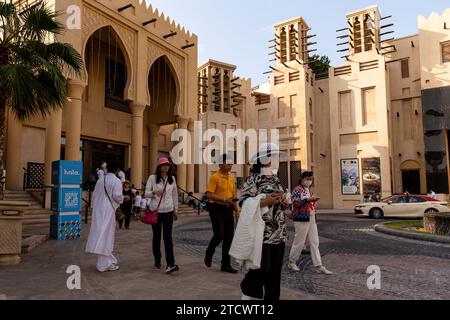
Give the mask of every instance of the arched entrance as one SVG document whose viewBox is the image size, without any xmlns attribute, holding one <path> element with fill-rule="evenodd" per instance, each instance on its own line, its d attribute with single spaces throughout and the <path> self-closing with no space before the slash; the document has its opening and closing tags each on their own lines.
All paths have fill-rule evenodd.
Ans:
<svg viewBox="0 0 450 320">
<path fill-rule="evenodd" d="M 148 87 L 150 98 L 150 106 L 151 122 L 152 124 L 163 125 L 172 124 L 176 122 L 177 107 L 179 99 L 179 87 L 175 73 L 171 64 L 167 56 L 162 56 L 156 60 L 151 67 L 148 78 Z"/>
<path fill-rule="evenodd" d="M 86 43 L 84 53 L 84 57 L 86 69 L 88 76 L 88 85 L 86 89 L 83 101 L 85 115 L 89 114 L 89 118 L 96 114 L 103 122 L 107 114 L 113 110 L 123 113 L 131 113 L 130 104 L 126 96 L 127 88 L 130 83 L 130 62 L 124 46 L 120 38 L 112 26 L 105 26 L 95 31 L 89 38 Z M 126 156 L 127 152 L 126 144 L 116 144 L 110 141 L 105 141 L 82 139 L 82 146 L 81 150 L 84 167 L 84 172 L 85 178 L 95 173 L 100 161 L 107 159 L 114 158 L 122 170 L 127 170 Z M 112 133 L 117 129 L 111 122 L 106 127 L 107 132 Z M 99 124 L 91 123 L 92 119 L 85 119 L 86 126 L 91 127 Z"/>
<path fill-rule="evenodd" d="M 150 147 L 149 150 L 149 168 L 152 173 L 155 169 L 158 156 L 162 154 L 168 155 L 172 148 L 172 143 L 170 140 L 170 134 L 178 123 L 177 115 L 179 110 L 180 92 L 178 79 L 173 67 L 168 57 L 164 55 L 154 61 L 150 68 L 148 78 L 148 91 L 150 98 L 150 107 L 148 110 L 148 118 L 147 118 Z M 159 139 L 161 133 L 167 139 Z"/>
</svg>

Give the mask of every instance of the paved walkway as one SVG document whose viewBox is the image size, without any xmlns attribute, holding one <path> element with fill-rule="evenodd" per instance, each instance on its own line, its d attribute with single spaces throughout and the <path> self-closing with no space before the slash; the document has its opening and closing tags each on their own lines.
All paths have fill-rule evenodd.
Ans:
<svg viewBox="0 0 450 320">
<path fill-rule="evenodd" d="M 324 299 L 365 300 L 429 300 L 450 299 L 450 245 L 437 244 L 389 236 L 375 232 L 374 225 L 383 221 L 364 218 L 356 218 L 354 214 L 334 212 L 323 213 L 318 216 L 321 245 L 320 247 L 323 263 L 335 274 L 329 277 L 315 274 L 312 270 L 311 256 L 301 256 L 300 265 L 301 272 L 293 272 L 287 269 L 288 256 L 294 235 L 294 227 L 291 221 L 288 222 L 288 229 L 289 239 L 286 250 L 285 263 L 282 274 L 282 285 L 304 293 Z M 186 251 L 201 256 L 208 244 L 208 240 L 211 236 L 210 225 L 208 219 L 199 219 L 191 223 L 186 223 L 179 227 L 175 235 L 177 244 L 184 245 Z M 380 290 L 368 290 L 367 281 L 370 275 L 366 273 L 369 266 L 378 266 L 381 272 L 380 276 L 381 284 Z"/>
<path fill-rule="evenodd" d="M 231 275 L 220 272 L 217 263 L 210 270 L 204 266 L 202 257 L 189 253 L 181 247 L 176 247 L 175 254 L 181 269 L 178 273 L 171 275 L 166 275 L 163 270 L 154 270 L 151 252 L 151 228 L 134 222 L 130 231 L 118 230 L 116 234 L 116 247 L 115 254 L 119 260 L 121 271 L 109 273 L 98 273 L 95 268 L 96 257 L 83 253 L 89 229 L 84 230 L 82 239 L 78 241 L 68 242 L 49 241 L 29 253 L 22 256 L 23 261 L 19 266 L 0 267 L 0 298 L 5 294 L 7 299 L 72 299 L 76 300 L 91 299 L 134 300 L 136 299 L 153 300 L 165 299 L 170 300 L 238 300 L 242 297 L 239 286 L 244 274 Z M 70 275 L 65 273 L 69 265 L 76 265 L 81 268 L 82 284 L 81 290 L 70 291 L 65 284 Z M 282 300 L 294 300 L 315 299 L 312 295 L 303 294 L 295 290 L 283 288 L 282 293 Z M 179 226 L 198 218 L 185 218 L 177 223 Z"/>
</svg>

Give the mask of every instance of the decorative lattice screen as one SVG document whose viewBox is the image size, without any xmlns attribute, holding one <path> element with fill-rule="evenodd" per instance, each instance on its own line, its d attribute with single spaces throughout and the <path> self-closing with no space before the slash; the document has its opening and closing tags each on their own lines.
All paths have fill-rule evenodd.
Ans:
<svg viewBox="0 0 450 320">
<path fill-rule="evenodd" d="M 28 163 L 27 168 L 26 181 L 25 185 L 25 189 L 43 189 L 44 187 L 44 164 L 40 163 Z"/>
</svg>

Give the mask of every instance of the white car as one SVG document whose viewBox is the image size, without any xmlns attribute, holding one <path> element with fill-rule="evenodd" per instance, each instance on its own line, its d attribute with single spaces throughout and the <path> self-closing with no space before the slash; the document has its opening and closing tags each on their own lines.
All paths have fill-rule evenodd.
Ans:
<svg viewBox="0 0 450 320">
<path fill-rule="evenodd" d="M 421 195 L 397 195 L 382 200 L 381 202 L 363 203 L 355 206 L 355 214 L 359 216 L 365 216 L 377 219 L 380 219 L 386 217 L 423 218 L 425 213 L 450 212 L 450 209 L 447 202 L 443 202 Z"/>
</svg>

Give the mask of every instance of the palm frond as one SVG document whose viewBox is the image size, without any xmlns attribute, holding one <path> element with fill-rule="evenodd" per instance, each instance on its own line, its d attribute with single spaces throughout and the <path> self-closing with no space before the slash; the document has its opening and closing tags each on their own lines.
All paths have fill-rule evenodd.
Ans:
<svg viewBox="0 0 450 320">
<path fill-rule="evenodd" d="M 7 18 L 12 17 L 16 12 L 16 8 L 14 4 L 10 3 L 8 3 L 0 2 L 0 16 Z"/>
<path fill-rule="evenodd" d="M 32 6 L 27 7 L 21 14 L 23 21 L 23 31 L 26 35 L 26 38 L 30 40 L 44 41 L 48 34 L 59 34 L 63 31 L 63 27 L 60 23 L 56 21 L 58 14 L 47 7 L 45 2 L 42 1 L 40 4 Z"/>
</svg>

